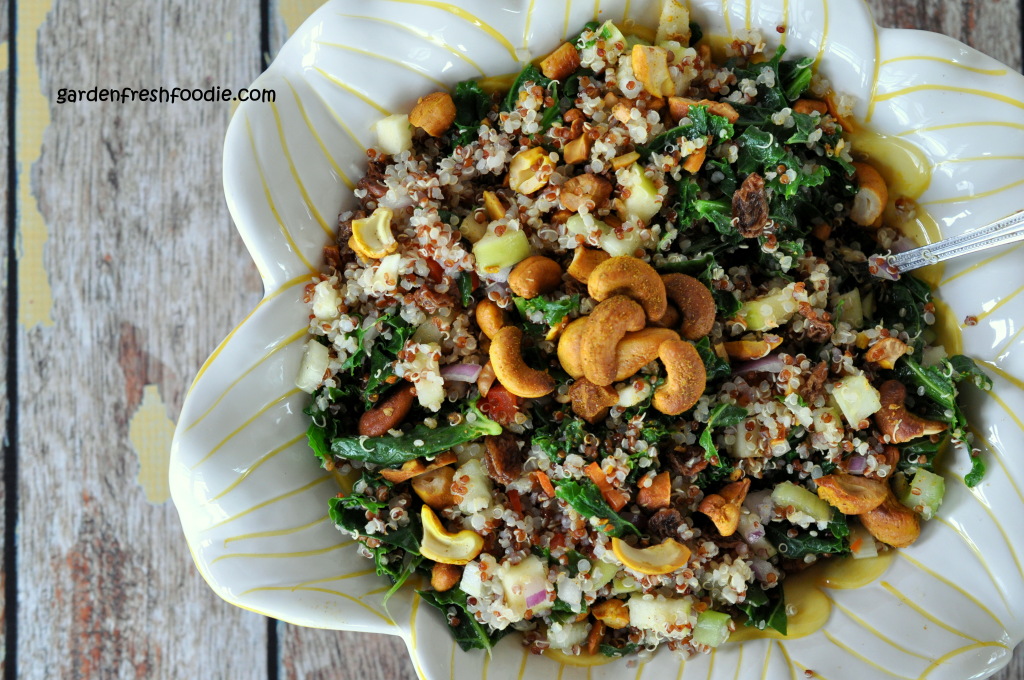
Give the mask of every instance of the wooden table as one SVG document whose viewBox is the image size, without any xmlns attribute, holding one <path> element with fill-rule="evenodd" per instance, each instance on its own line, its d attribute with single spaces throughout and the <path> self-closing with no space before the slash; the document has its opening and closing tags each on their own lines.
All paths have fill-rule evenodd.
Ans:
<svg viewBox="0 0 1024 680">
<path fill-rule="evenodd" d="M 260 298 L 260 280 L 228 217 L 221 189 L 221 150 L 230 104 L 56 103 L 60 88 L 103 86 L 246 86 L 318 1 L 245 0 L 0 0 L 0 89 L 5 96 L 8 127 L 0 142 L 7 161 L 0 169 L 6 256 L 0 263 L 0 298 L 7 311 L 0 351 L 8 366 L 1 391 L 4 480 L 0 520 L 4 522 L 4 678 L 414 678 L 405 648 L 397 638 L 303 629 L 269 620 L 223 603 L 200 579 L 188 554 L 166 484 L 168 446 L 184 393 L 204 358 Z M 1022 61 L 1022 3 L 1017 0 L 870 0 L 882 25 L 930 29 L 952 35 L 1020 70 Z M 1024 659 L 1019 652 L 1000 680 L 1024 680 Z"/>
</svg>

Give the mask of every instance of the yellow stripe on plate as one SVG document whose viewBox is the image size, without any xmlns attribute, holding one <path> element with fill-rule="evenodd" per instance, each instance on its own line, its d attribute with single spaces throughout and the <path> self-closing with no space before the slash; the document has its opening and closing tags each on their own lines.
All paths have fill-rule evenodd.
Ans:
<svg viewBox="0 0 1024 680">
<path fill-rule="evenodd" d="M 209 563 L 212 565 L 222 560 L 237 558 L 268 559 L 289 559 L 316 556 L 329 553 L 344 547 L 351 542 L 338 544 L 324 548 L 290 552 L 276 553 L 232 553 L 219 556 Z M 266 590 L 294 590 L 296 587 L 283 586 L 278 587 L 265 587 Z"/>
<path fill-rule="evenodd" d="M 1024 247 L 1024 243 L 1020 243 L 1004 249 L 1000 249 L 997 253 L 968 267 L 957 273 L 944 279 L 939 285 L 943 286 L 954 280 L 983 268 L 999 259 Z"/>
<path fill-rule="evenodd" d="M 333 479 L 331 476 L 323 476 L 299 488 L 274 497 L 249 508 L 235 515 L 229 517 L 209 527 L 206 531 L 209 531 L 229 523 L 263 508 L 290 497 L 309 490 L 320 484 Z"/>
<path fill-rule="evenodd" d="M 941 199 L 937 199 L 920 203 L 921 206 L 930 205 L 949 204 L 958 203 L 971 200 L 989 197 L 1006 191 L 1024 185 L 1024 178 L 997 188 L 978 193 L 973 193 L 966 196 L 957 196 Z"/>
<path fill-rule="evenodd" d="M 888 636 L 879 631 L 849 609 L 840 604 L 826 593 L 826 595 L 835 607 L 863 629 L 875 636 L 904 654 L 912 656 L 928 662 L 932 658 L 914 652 L 902 646 L 895 642 Z M 903 551 L 896 551 L 902 555 Z"/>
<path fill-rule="evenodd" d="M 938 62 L 983 75 L 1002 76 L 1009 72 L 1005 69 L 982 69 L 968 66 L 952 59 L 945 58 L 927 55 L 907 55 L 909 56 L 896 57 L 888 59 L 882 62 L 882 65 L 887 65 L 899 62 L 910 61 L 919 61 L 924 60 Z"/>
<path fill-rule="evenodd" d="M 896 674 L 876 663 L 869 658 L 858 652 L 849 646 L 837 639 L 827 631 L 823 631 L 824 636 L 833 644 L 849 654 L 855 658 L 872 667 L 884 674 L 901 680 L 912 680 L 912 678 Z"/>
<path fill-rule="evenodd" d="M 477 16 L 466 10 L 451 4 L 432 0 L 381 0 L 391 2 L 418 5 L 439 9 L 472 24 L 485 32 L 506 49 L 514 60 L 518 61 L 515 48 L 505 37 L 502 33 L 483 21 Z"/>
<path fill-rule="evenodd" d="M 299 191 L 307 211 L 311 213 L 324 232 L 326 236 L 333 238 L 334 232 L 319 212 L 309 195 L 302 181 L 288 147 L 278 108 L 276 103 L 270 102 L 271 111 L 275 122 L 278 135 L 290 173 Z"/>
<path fill-rule="evenodd" d="M 912 609 L 924 618 L 936 625 L 953 634 L 974 642 L 978 642 L 977 639 L 951 626 L 929 612 L 905 595 L 891 584 L 885 581 L 881 581 L 880 584 L 884 589 L 895 597 L 901 602 Z"/>
<path fill-rule="evenodd" d="M 394 27 L 428 41 L 446 50 L 456 57 L 461 59 L 470 65 L 482 75 L 485 73 L 478 64 L 467 56 L 462 52 L 450 46 L 446 43 L 438 38 L 424 31 L 413 26 L 408 26 L 403 24 L 378 17 L 361 15 L 347 14 L 340 13 L 339 16 L 348 18 L 365 20 L 380 23 Z"/>
<path fill-rule="evenodd" d="M 430 81 L 438 87 L 447 91 L 449 85 L 433 77 L 425 70 L 417 67 L 413 64 L 390 58 L 375 52 L 370 51 L 344 44 L 317 40 L 314 43 L 362 55 L 391 64 L 405 70 L 420 76 Z"/>
<path fill-rule="evenodd" d="M 200 368 L 189 389 L 189 393 L 233 337 L 262 306 L 299 283 L 308 283 L 312 281 L 313 275 L 311 271 L 309 274 L 302 274 L 284 283 L 276 290 L 265 296 L 219 344 Z"/>
<path fill-rule="evenodd" d="M 274 354 L 302 338 L 308 333 L 308 328 L 303 328 L 291 336 L 283 339 L 274 345 L 273 348 L 234 380 L 201 415 L 196 418 L 183 432 L 187 432 L 200 423 L 227 395 L 237 384 L 258 367 L 271 358 Z"/>
<path fill-rule="evenodd" d="M 223 544 L 224 546 L 233 541 L 282 536 L 293 534 L 303 531 L 328 521 L 330 516 L 325 515 L 315 520 L 300 526 L 276 530 L 270 530 L 239 535 L 224 539 Z"/>
<path fill-rule="evenodd" d="M 911 86 L 877 96 L 875 101 L 884 101 L 923 91 L 940 91 L 960 93 L 1000 102 L 1024 110 L 1024 103 L 1007 96 L 985 90 L 944 85 L 923 84 Z"/>
<path fill-rule="evenodd" d="M 933 671 L 945 664 L 945 662 L 965 652 L 986 647 L 999 647 L 1007 650 L 1005 645 L 994 642 L 976 642 L 976 643 L 959 648 L 948 653 L 934 660 L 919 676 L 919 680 L 926 680 L 931 673 Z"/>
<path fill-rule="evenodd" d="M 954 582 L 931 569 L 919 561 L 907 554 L 906 550 L 897 550 L 897 556 L 907 561 L 913 566 L 949 587 L 955 590 L 992 618 L 1005 631 L 1006 627 L 1000 619 L 986 606 L 979 600 Z M 890 644 L 895 644 L 890 641 Z"/>
<path fill-rule="evenodd" d="M 302 433 L 260 457 L 257 461 L 242 471 L 238 478 L 229 485 L 221 492 L 204 502 L 203 505 L 215 502 L 234 489 L 253 473 L 257 469 L 262 465 L 283 451 L 296 444 L 306 437 L 306 433 Z"/>
<path fill-rule="evenodd" d="M 345 172 L 340 168 L 309 118 L 304 105 L 296 89 L 287 78 L 282 77 L 291 90 L 298 109 L 308 130 L 317 143 L 325 157 L 334 171 L 349 189 L 354 189 L 355 185 Z M 331 109 L 330 111 L 340 123 L 340 121 Z M 358 146 L 362 149 L 362 145 L 356 140 Z"/>
<path fill-rule="evenodd" d="M 351 94 L 379 112 L 386 117 L 391 115 L 391 111 L 379 105 L 363 92 L 349 85 L 317 66 L 313 66 L 314 70 L 334 85 L 348 93 Z"/>
<path fill-rule="evenodd" d="M 302 392 L 299 388 L 294 388 L 264 406 L 257 412 L 251 416 L 237 428 L 231 432 L 223 439 L 208 453 L 203 458 L 189 468 L 193 471 L 212 457 L 223 446 L 238 434 L 247 428 L 261 416 L 270 409 L 282 403 L 293 396 Z"/>
</svg>

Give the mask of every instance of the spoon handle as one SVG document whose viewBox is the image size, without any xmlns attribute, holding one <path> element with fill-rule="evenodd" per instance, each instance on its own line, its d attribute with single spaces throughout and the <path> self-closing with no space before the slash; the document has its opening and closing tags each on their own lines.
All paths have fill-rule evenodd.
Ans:
<svg viewBox="0 0 1024 680">
<path fill-rule="evenodd" d="M 981 228 L 953 237 L 941 240 L 926 246 L 905 251 L 897 254 L 876 255 L 869 257 L 869 269 L 873 275 L 883 278 L 895 280 L 902 274 L 909 271 L 994 247 L 1024 240 L 1024 211 L 1019 211 L 1007 217 Z"/>
</svg>

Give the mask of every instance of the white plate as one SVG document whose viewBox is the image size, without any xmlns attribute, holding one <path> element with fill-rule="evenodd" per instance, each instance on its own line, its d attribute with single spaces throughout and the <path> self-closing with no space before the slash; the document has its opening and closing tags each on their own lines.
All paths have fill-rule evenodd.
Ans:
<svg viewBox="0 0 1024 680">
<path fill-rule="evenodd" d="M 304 440 L 306 395 L 293 388 L 307 316 L 301 296 L 341 209 L 352 204 L 351 183 L 362 175 L 373 122 L 391 111 L 407 111 L 419 96 L 466 78 L 517 71 L 521 61 L 545 53 L 596 16 L 655 24 L 655 0 L 578 0 L 564 4 L 532 1 L 463 0 L 458 6 L 424 0 L 331 0 L 300 28 L 253 87 L 276 89 L 276 104 L 243 103 L 233 117 L 224 147 L 225 192 L 232 216 L 264 279 L 267 296 L 204 364 L 187 397 L 174 439 L 170 471 L 171 491 L 198 569 L 217 593 L 233 604 L 300 625 L 397 634 L 407 640 L 418 674 L 429 678 L 620 677 L 628 663 L 621 661 L 587 671 L 527 655 L 511 636 L 490 656 L 458 651 L 437 614 L 406 589 L 381 607 L 385 583 L 326 520 L 327 499 L 338 492 L 336 480 L 318 467 Z M 940 293 L 957 321 L 976 314 L 981 322 L 963 332 L 963 351 L 991 363 L 996 390 L 971 408 L 971 421 L 988 446 L 989 476 L 971 491 L 960 480 L 967 467 L 963 453 L 950 457 L 947 495 L 938 520 L 926 524 L 921 540 L 895 560 L 884 577 L 857 591 L 829 590 L 833 613 L 824 629 L 803 639 L 730 645 L 684 665 L 667 650 L 628 672 L 639 678 L 798 678 L 807 667 L 832 680 L 872 677 L 943 678 L 985 677 L 1007 663 L 1024 630 L 1024 432 L 1024 317 L 1024 249 L 950 264 Z M 918 145 L 935 169 L 921 201 L 949 236 L 1024 207 L 1024 78 L 978 52 L 940 34 L 876 28 L 865 5 L 854 0 L 692 0 L 692 14 L 709 35 L 759 27 L 770 42 L 784 38 L 791 55 L 819 56 L 824 72 L 839 90 L 857 97 L 856 117 Z"/>
</svg>

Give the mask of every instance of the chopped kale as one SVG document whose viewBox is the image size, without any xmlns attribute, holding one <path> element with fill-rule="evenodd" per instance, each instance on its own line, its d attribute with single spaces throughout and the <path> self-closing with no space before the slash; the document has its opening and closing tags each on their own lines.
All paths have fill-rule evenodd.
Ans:
<svg viewBox="0 0 1024 680">
<path fill-rule="evenodd" d="M 745 601 L 737 607 L 748 615 L 745 625 L 763 630 L 770 627 L 783 635 L 787 635 L 788 625 L 784 592 L 781 583 L 767 592 L 758 585 L 753 584 L 748 588 Z"/>
<path fill-rule="evenodd" d="M 604 525 L 604 531 L 613 537 L 621 537 L 624 533 L 629 532 L 640 535 L 639 530 L 631 523 L 624 519 L 608 505 L 595 484 L 589 480 L 578 480 L 567 479 L 556 482 L 556 495 L 572 507 L 572 509 L 585 518 L 596 518 L 607 521 Z"/>
<path fill-rule="evenodd" d="M 511 631 L 512 627 L 501 630 L 493 630 L 487 626 L 478 622 L 468 609 L 467 594 L 457 587 L 444 592 L 430 591 L 417 591 L 424 601 L 441 611 L 454 639 L 465 652 L 475 649 L 490 650 L 506 634 Z"/>
</svg>

